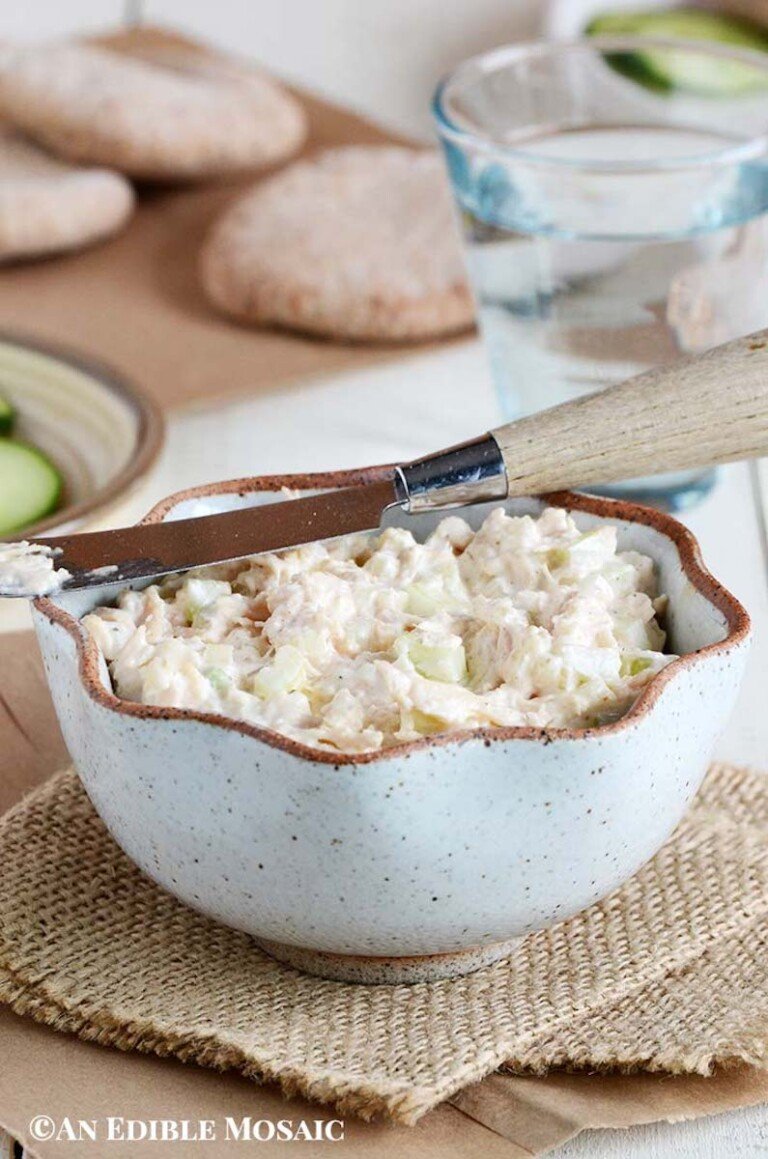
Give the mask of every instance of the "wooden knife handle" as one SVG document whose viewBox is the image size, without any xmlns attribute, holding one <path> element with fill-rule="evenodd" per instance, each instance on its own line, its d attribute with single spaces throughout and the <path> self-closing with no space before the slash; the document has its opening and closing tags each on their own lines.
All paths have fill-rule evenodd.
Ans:
<svg viewBox="0 0 768 1159">
<path fill-rule="evenodd" d="M 709 352 L 652 369 L 620 384 L 524 418 L 493 431 L 507 470 L 510 495 L 531 494 L 603 484 L 638 476 L 707 466 L 732 460 L 768 454 L 768 329 L 715 348 Z"/>
</svg>

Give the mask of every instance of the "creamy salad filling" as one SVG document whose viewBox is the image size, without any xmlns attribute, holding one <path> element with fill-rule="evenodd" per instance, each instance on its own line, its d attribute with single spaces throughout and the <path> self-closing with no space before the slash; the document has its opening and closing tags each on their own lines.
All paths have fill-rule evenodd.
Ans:
<svg viewBox="0 0 768 1159">
<path fill-rule="evenodd" d="M 582 534 L 564 509 L 548 508 L 538 517 L 509 517 L 501 507 L 490 513 L 477 533 L 459 516 L 446 517 L 423 544 L 407 530 L 393 527 L 376 536 L 354 536 L 186 573 L 140 591 L 123 591 L 114 607 L 99 607 L 83 622 L 106 658 L 117 695 L 136 702 L 218 713 L 292 737 L 310 746 L 347 752 L 374 750 L 438 733 L 484 726 L 591 727 L 615 720 L 627 711 L 650 679 L 674 658 L 663 652 L 665 637 L 657 619 L 666 601 L 658 595 L 652 560 L 633 551 L 618 552 L 616 528 L 607 524 Z"/>
<path fill-rule="evenodd" d="M 0 543 L 0 590 L 4 595 L 39 596 L 49 594 L 60 589 L 72 575 L 63 567 L 55 568 L 55 560 L 58 552 L 43 544 L 34 544 L 24 540 L 7 543 Z"/>
</svg>

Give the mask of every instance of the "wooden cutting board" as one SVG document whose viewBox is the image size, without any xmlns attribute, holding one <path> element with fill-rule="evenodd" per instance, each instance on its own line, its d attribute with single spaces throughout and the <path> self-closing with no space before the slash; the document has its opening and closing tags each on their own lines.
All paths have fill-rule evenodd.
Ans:
<svg viewBox="0 0 768 1159">
<path fill-rule="evenodd" d="M 242 182 L 193 187 L 141 189 L 137 214 L 123 234 L 88 251 L 5 268 L 0 277 L 0 314 L 4 330 L 73 347 L 114 366 L 168 409 L 203 402 L 277 390 L 299 380 L 354 370 L 386 359 L 401 358 L 408 347 L 346 345 L 267 330 L 250 329 L 217 315 L 206 301 L 198 285 L 197 262 L 201 240 L 216 217 L 254 178 Z M 346 144 L 406 143 L 352 112 L 300 91 L 296 93 L 309 115 L 310 133 L 305 152 Z M 101 38 L 100 42 L 118 51 L 139 55 L 156 51 L 216 58 L 215 50 L 165 29 L 142 27 Z"/>
</svg>

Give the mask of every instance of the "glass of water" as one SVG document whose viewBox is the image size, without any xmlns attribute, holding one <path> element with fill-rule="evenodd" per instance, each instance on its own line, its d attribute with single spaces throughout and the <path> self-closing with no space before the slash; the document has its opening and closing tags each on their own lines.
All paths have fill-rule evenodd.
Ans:
<svg viewBox="0 0 768 1159">
<path fill-rule="evenodd" d="M 433 106 L 460 215 L 480 322 L 504 419 L 512 419 L 605 387 L 648 368 L 768 325 L 768 56 L 697 43 L 614 37 L 506 47 L 465 62 L 439 86 Z M 711 489 L 715 473 L 702 470 L 628 481 L 605 490 L 675 510 L 691 505 Z"/>
</svg>

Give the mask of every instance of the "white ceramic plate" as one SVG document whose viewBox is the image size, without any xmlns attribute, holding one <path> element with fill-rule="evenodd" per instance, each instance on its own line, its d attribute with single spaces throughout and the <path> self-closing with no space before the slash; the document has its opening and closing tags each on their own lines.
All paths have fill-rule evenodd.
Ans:
<svg viewBox="0 0 768 1159">
<path fill-rule="evenodd" d="M 22 533 L 38 533 L 119 525 L 126 501 L 153 466 L 163 441 L 164 422 L 157 406 L 116 372 L 77 353 L 0 333 L 0 393 L 12 403 L 18 415 L 14 434 L 44 451 L 61 471 L 65 481 L 64 501 L 57 512 Z M 0 600 L 0 630 L 5 631 L 28 624 L 25 605 L 20 601 Z"/>
</svg>

